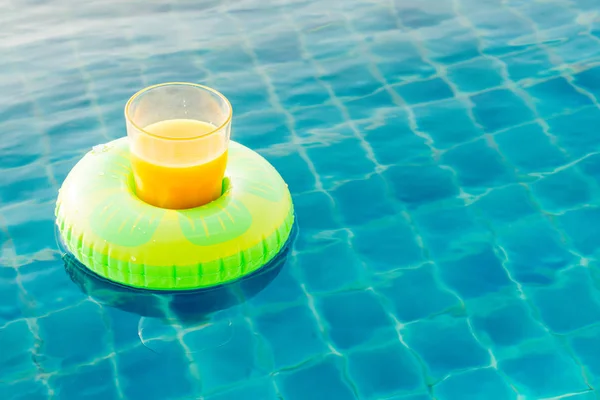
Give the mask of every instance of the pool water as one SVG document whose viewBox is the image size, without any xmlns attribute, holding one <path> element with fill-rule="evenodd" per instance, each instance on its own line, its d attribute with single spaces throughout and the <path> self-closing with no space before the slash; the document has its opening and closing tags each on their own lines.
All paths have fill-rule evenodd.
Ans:
<svg viewBox="0 0 600 400">
<path fill-rule="evenodd" d="M 338 400 L 599 399 L 600 380 L 600 226 L 600 13 L 596 0 L 283 0 L 269 1 L 173 0 L 87 1 L 0 0 L 0 399 L 73 399 Z M 292 191 L 299 223 L 296 240 L 277 262 L 251 281 L 226 290 L 180 297 L 140 293 L 102 282 L 62 255 L 56 238 L 53 211 L 58 188 L 77 160 L 93 146 L 125 135 L 123 108 L 128 97 L 145 86 L 166 81 L 188 81 L 206 84 L 226 94 L 234 106 L 233 138 L 261 153 L 279 169 Z"/>
</svg>

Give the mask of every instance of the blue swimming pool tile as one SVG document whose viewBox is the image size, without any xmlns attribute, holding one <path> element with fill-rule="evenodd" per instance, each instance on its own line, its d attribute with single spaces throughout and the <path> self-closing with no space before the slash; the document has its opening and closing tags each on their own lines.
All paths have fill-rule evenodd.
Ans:
<svg viewBox="0 0 600 400">
<path fill-rule="evenodd" d="M 522 284 L 551 284 L 555 279 L 557 271 L 567 267 L 574 259 L 573 255 L 562 241 L 558 234 L 544 217 L 536 215 L 532 215 L 513 224 L 508 225 L 497 232 L 498 243 L 506 253 L 507 259 L 505 265 L 513 278 Z"/>
<path fill-rule="evenodd" d="M 359 96 L 365 96 L 372 93 L 381 87 L 381 83 L 377 81 L 370 69 L 368 64 L 364 61 L 365 57 L 348 56 L 343 58 L 329 60 L 321 62 L 326 72 L 319 78 L 323 81 L 330 84 L 336 96 L 343 98 L 351 98 Z"/>
<path fill-rule="evenodd" d="M 424 2 L 424 4 L 430 7 L 411 7 L 411 5 L 399 0 L 394 1 L 397 16 L 405 27 L 414 30 L 431 27 L 438 26 L 449 20 L 452 20 L 455 16 L 451 5 L 444 3 L 436 3 L 436 7 L 432 7 L 433 2 Z"/>
<path fill-rule="evenodd" d="M 324 62 L 346 57 L 357 52 L 358 48 L 357 44 L 352 38 L 352 36 L 345 24 L 340 21 L 331 22 L 331 19 L 323 23 L 314 22 L 314 17 L 306 22 L 307 30 L 303 36 L 304 45 L 311 58 L 317 61 L 320 65 Z"/>
<path fill-rule="evenodd" d="M 596 323 L 600 314 L 600 302 L 588 270 L 582 266 L 563 272 L 552 286 L 536 288 L 531 288 L 527 291 L 533 302 L 537 307 L 544 322 L 555 333 L 564 334 Z"/>
<path fill-rule="evenodd" d="M 47 152 L 47 150 L 42 140 L 42 134 L 40 130 L 33 119 L 30 118 L 26 120 L 14 119 L 3 121 L 3 132 L 5 132 L 5 137 L 0 144 L 0 150 L 2 153 L 2 169 L 21 167 L 38 161 L 41 156 Z"/>
<path fill-rule="evenodd" d="M 600 86 L 598 83 L 598 79 L 600 76 L 600 67 L 592 67 L 594 68 L 587 69 L 581 72 L 574 74 L 573 76 L 575 84 L 597 97 L 600 97 Z"/>
<path fill-rule="evenodd" d="M 78 115 L 76 114 L 63 118 L 61 122 L 54 123 L 44 128 L 44 132 L 49 138 L 49 147 L 50 151 L 49 158 L 50 162 L 62 160 L 65 154 L 72 156 L 79 153 L 82 148 L 90 150 L 95 144 L 106 142 L 106 138 L 99 133 L 101 130 L 101 125 L 100 120 L 96 117 L 85 112 Z"/>
<path fill-rule="evenodd" d="M 491 235 L 488 228 L 478 222 L 475 215 L 471 209 L 466 208 L 461 200 L 457 200 L 452 203 L 416 211 L 413 215 L 414 220 L 430 254 L 435 259 L 456 259 L 488 246 Z"/>
<path fill-rule="evenodd" d="M 324 146 L 314 147 L 307 149 L 308 156 L 313 162 L 318 175 L 326 188 L 330 187 L 331 184 L 341 181 L 362 178 L 375 171 L 376 164 L 367 157 L 365 146 L 357 138 L 349 138 Z"/>
<path fill-rule="evenodd" d="M 252 45 L 259 63 L 264 66 L 300 61 L 302 57 L 299 39 L 299 35 L 296 31 L 283 28 L 279 30 L 277 35 L 266 32 L 252 38 Z"/>
<path fill-rule="evenodd" d="M 367 178 L 351 180 L 344 183 L 332 191 L 332 195 L 343 219 L 344 223 L 348 226 L 360 225 L 369 223 L 369 221 L 375 220 L 396 214 L 397 212 L 394 204 L 388 193 L 388 189 L 386 181 L 378 174 L 374 174 Z"/>
<path fill-rule="evenodd" d="M 557 75 L 559 71 L 552 69 L 556 66 L 551 62 L 547 51 L 535 45 L 523 52 L 519 52 L 512 54 L 501 55 L 499 59 L 505 63 L 506 69 L 510 78 L 514 81 L 530 78 L 536 78 Z"/>
<path fill-rule="evenodd" d="M 249 325 L 241 318 L 232 320 L 231 338 L 220 346 L 212 346 L 208 348 L 203 348 L 205 341 L 201 331 L 197 333 L 189 333 L 184 336 L 184 342 L 189 344 L 196 367 L 203 378 L 202 385 L 203 391 L 210 392 L 254 378 L 264 376 L 265 372 L 261 366 L 271 361 L 260 357 L 270 357 L 272 353 L 259 353 L 257 338 L 250 330 Z M 178 364 L 183 368 L 187 368 L 187 362 L 178 361 Z"/>
<path fill-rule="evenodd" d="M 507 377 L 518 392 L 526 398 L 547 398 L 590 390 L 584 380 L 581 369 L 575 362 L 551 337 L 537 342 L 535 345 L 530 344 L 522 347 L 518 353 L 507 359 L 499 360 L 498 368 L 505 373 Z"/>
<path fill-rule="evenodd" d="M 369 146 L 373 152 L 375 158 L 380 164 L 387 165 L 418 164 L 432 162 L 432 150 L 428 145 L 425 138 L 419 136 L 410 128 L 407 113 L 397 110 L 387 113 L 381 122 L 366 123 L 360 125 L 360 130 Z"/>
<path fill-rule="evenodd" d="M 253 318 L 258 333 L 264 337 L 270 348 L 274 362 L 275 371 L 292 367 L 320 355 L 325 354 L 329 351 L 321 336 L 317 323 L 313 315 L 307 305 L 300 305 L 273 312 L 265 312 Z"/>
<path fill-rule="evenodd" d="M 470 299 L 505 290 L 512 287 L 515 283 L 509 278 L 508 274 L 503 265 L 503 260 L 496 254 L 491 246 L 487 246 L 474 253 L 466 255 L 456 260 L 442 262 L 438 263 L 442 279 L 448 286 L 454 290 L 464 299 Z"/>
<path fill-rule="evenodd" d="M 274 378 L 268 378 L 253 380 L 233 389 L 222 392 L 212 395 L 204 396 L 204 399 L 209 400 L 237 400 L 241 399 L 248 400 L 280 400 L 281 398 L 276 391 L 275 386 L 273 382 Z"/>
<path fill-rule="evenodd" d="M 488 54 L 501 55 L 530 47 L 531 45 L 526 42 L 524 44 L 521 38 L 530 36 L 534 34 L 534 30 L 532 24 L 511 12 L 499 4 L 497 4 L 487 12 L 472 13 L 468 18 L 472 22 L 483 41 L 483 51 Z"/>
<path fill-rule="evenodd" d="M 83 398 L 93 400 L 115 400 L 119 398 L 116 387 L 117 383 L 117 378 L 114 373 L 110 360 L 104 360 L 96 363 L 80 367 L 73 372 L 67 373 L 63 372 L 52 377 L 49 381 L 50 386 L 57 392 L 60 399 L 69 400 L 74 400 Z"/>
<path fill-rule="evenodd" d="M 356 12 L 360 12 L 360 18 L 355 18 L 352 22 L 355 30 L 364 34 L 368 34 L 385 31 L 392 31 L 397 29 L 397 23 L 395 15 L 387 8 L 374 3 L 365 3 L 361 4 L 352 4 L 352 11 Z"/>
<path fill-rule="evenodd" d="M 424 204 L 454 197 L 458 194 L 458 189 L 453 182 L 452 172 L 435 165 L 422 165 L 420 166 L 404 166 L 392 167 L 383 173 L 385 178 L 389 180 L 395 192 L 396 198 L 411 207 L 417 207 Z"/>
<path fill-rule="evenodd" d="M 251 299 L 252 305 L 261 306 L 275 304 L 293 303 L 305 298 L 304 293 L 300 286 L 300 282 L 292 275 L 292 270 L 297 262 L 297 261 L 292 255 L 286 262 L 275 279 L 265 288 Z"/>
<path fill-rule="evenodd" d="M 393 304 L 396 317 L 403 323 L 415 321 L 455 308 L 460 307 L 460 300 L 444 287 L 433 264 L 426 264 L 418 268 L 399 271 L 392 277 L 380 277 L 381 283 L 377 283 L 376 290 L 387 298 Z"/>
<path fill-rule="evenodd" d="M 291 107 L 312 106 L 316 104 L 323 104 L 331 100 L 324 84 L 317 79 L 317 68 L 308 61 L 304 60 L 299 62 L 281 64 L 269 66 L 266 71 L 274 87 L 275 92 L 280 100 L 284 107 Z"/>
<path fill-rule="evenodd" d="M 366 225 L 354 228 L 352 242 L 354 248 L 363 261 L 367 263 L 369 270 L 376 271 L 388 271 L 403 267 L 418 265 L 424 261 L 422 251 L 415 239 L 414 233 L 406 221 L 397 217 L 392 219 L 386 218 L 386 219 L 374 221 Z"/>
<path fill-rule="evenodd" d="M 0 383 L 0 398 L 4 399 L 19 400 L 47 400 L 49 397 L 49 392 L 47 387 L 41 382 L 32 378 L 32 380 L 15 383 L 4 382 Z M 107 400 L 111 400 L 109 397 Z"/>
<path fill-rule="evenodd" d="M 520 5 L 519 11 L 534 22 L 540 30 L 547 30 L 567 25 L 572 25 L 572 23 L 578 16 L 574 11 L 570 9 L 568 3 L 561 3 L 553 4 L 532 2 Z"/>
<path fill-rule="evenodd" d="M 585 106 L 593 105 L 592 100 L 588 97 L 576 90 L 563 76 L 536 84 L 525 89 L 533 98 L 536 104 L 536 108 L 539 114 L 543 118 L 548 117 L 553 115 L 577 110 Z"/>
<path fill-rule="evenodd" d="M 364 267 L 354 253 L 347 243 L 338 243 L 308 252 L 303 252 L 297 255 L 298 262 L 297 267 L 309 292 L 326 292 L 339 291 L 346 288 L 359 288 L 365 286 L 364 279 L 365 272 Z"/>
<path fill-rule="evenodd" d="M 375 57 L 377 67 L 389 84 L 392 84 L 417 79 L 424 79 L 432 76 L 436 71 L 434 67 L 423 59 L 416 44 L 406 35 L 397 30 L 393 30 L 385 33 L 377 35 L 376 39 L 368 44 L 369 50 Z"/>
<path fill-rule="evenodd" d="M 230 42 L 225 46 L 213 46 L 208 48 L 201 58 L 204 65 L 210 70 L 222 73 L 243 71 L 247 69 L 249 65 L 252 65 L 252 59 L 248 53 L 244 51 L 242 44 L 238 42 Z"/>
<path fill-rule="evenodd" d="M 441 162 L 453 168 L 456 172 L 459 183 L 464 190 L 470 193 L 482 192 L 491 187 L 502 186 L 515 181 L 509 168 L 504 164 L 498 151 L 491 147 L 490 143 L 484 138 L 451 149 L 442 156 Z"/>
<path fill-rule="evenodd" d="M 453 97 L 454 94 L 451 88 L 445 81 L 440 78 L 432 78 L 427 80 L 417 81 L 397 86 L 394 88 L 397 93 L 399 93 L 407 104 L 411 105 L 442 100 Z"/>
<path fill-rule="evenodd" d="M 134 348 L 118 353 L 115 359 L 120 386 L 125 398 L 142 398 L 152 400 L 183 397 L 194 398 L 193 383 L 190 377 L 188 366 L 189 362 L 180 347 L 171 346 L 168 354 L 158 354 L 140 344 Z"/>
<path fill-rule="evenodd" d="M 364 124 L 363 120 L 370 125 L 379 125 L 375 122 L 371 121 L 373 119 L 380 120 L 383 114 L 389 112 L 403 116 L 407 115 L 405 111 L 399 108 L 402 104 L 392 93 L 392 88 L 387 89 L 382 88 L 366 96 L 346 100 L 343 105 L 346 109 L 350 118 L 354 125 Z"/>
<path fill-rule="evenodd" d="M 337 349 L 343 350 L 362 345 L 379 343 L 383 340 L 392 339 L 396 336 L 389 318 L 376 296 L 370 292 L 360 291 L 356 291 L 317 297 L 316 308 L 326 323 L 327 333 Z"/>
<path fill-rule="evenodd" d="M 520 219 L 536 213 L 537 210 L 531 199 L 529 194 L 525 186 L 518 184 L 493 189 L 478 199 L 471 207 L 487 221 L 491 222 L 495 226 L 500 226 L 512 223 Z"/>
<path fill-rule="evenodd" d="M 1 326 L 22 316 L 22 311 L 21 302 L 22 296 L 20 292 L 20 288 L 14 283 L 17 276 L 16 269 L 4 264 L 2 258 L 0 258 L 0 293 L 3 293 L 3 298 L 5 299 L 0 305 L 0 326 Z"/>
<path fill-rule="evenodd" d="M 27 98 L 15 98 L 13 102 L 9 105 L 5 105 L 0 113 L 0 119 L 4 121 L 13 119 L 18 120 L 35 118 L 36 115 L 34 103 Z"/>
<path fill-rule="evenodd" d="M 533 317 L 533 312 L 527 303 L 516 294 L 507 292 L 472 300 L 467 305 L 473 330 L 482 343 L 488 346 L 496 353 L 505 348 L 519 345 L 527 341 L 544 337 L 547 333 L 542 324 Z"/>
<path fill-rule="evenodd" d="M 23 287 L 27 295 L 28 301 L 22 305 L 24 314 L 29 317 L 34 317 L 42 315 L 51 310 L 56 310 L 76 304 L 84 300 L 87 296 L 79 290 L 76 287 L 67 274 L 62 260 L 57 259 L 50 261 L 36 261 L 26 266 L 22 267 L 22 275 L 21 279 Z M 40 280 L 44 280 L 44 285 L 39 285 Z"/>
<path fill-rule="evenodd" d="M 309 168 L 309 166 L 305 160 L 296 152 L 291 152 L 287 154 L 275 155 L 268 156 L 268 160 L 279 172 L 289 186 L 290 191 L 294 194 L 314 190 L 315 188 L 315 177 Z"/>
<path fill-rule="evenodd" d="M 6 381 L 10 382 L 29 377 L 33 378 L 37 374 L 37 369 L 33 357 L 33 352 L 35 347 L 34 338 L 29 329 L 27 322 L 24 320 L 17 320 L 0 327 L 0 369 L 2 372 L 2 382 Z"/>
<path fill-rule="evenodd" d="M 48 202 L 38 204 L 28 203 L 12 210 L 11 213 L 5 216 L 8 222 L 8 230 L 13 241 L 16 252 L 21 255 L 34 253 L 44 249 L 56 247 L 55 232 L 54 210 L 55 206 L 54 202 Z"/>
<path fill-rule="evenodd" d="M 116 350 L 130 348 L 134 345 L 140 343 L 140 338 L 138 332 L 140 317 L 132 317 L 131 313 L 112 307 L 105 307 L 103 310 L 103 317 L 107 320 L 110 327 L 108 335 L 107 341 L 113 345 Z"/>
<path fill-rule="evenodd" d="M 591 35 L 574 35 L 572 39 L 567 41 L 563 41 L 553 47 L 553 53 L 562 59 L 564 63 L 577 63 L 583 60 L 587 62 L 598 61 L 600 58 L 600 48 L 597 41 Z"/>
<path fill-rule="evenodd" d="M 535 123 L 531 123 L 501 132 L 494 136 L 494 140 L 497 144 L 502 155 L 507 158 L 509 162 L 517 168 L 520 173 L 548 172 L 566 164 L 568 162 L 566 156 L 555 144 L 551 143 L 550 139 L 539 124 Z"/>
<path fill-rule="evenodd" d="M 422 320 L 406 326 L 401 332 L 408 346 L 417 352 L 427 365 L 429 372 L 429 383 L 436 382 L 448 374 L 457 372 L 467 369 L 488 366 L 491 361 L 488 351 L 480 345 L 470 331 L 467 322 L 464 318 L 458 318 L 447 315 L 442 315 L 432 319 Z"/>
<path fill-rule="evenodd" d="M 88 363 L 96 358 L 107 355 L 110 351 L 107 346 L 108 342 L 108 336 L 107 327 L 102 319 L 101 310 L 99 305 L 90 301 L 86 301 L 70 308 L 52 313 L 47 316 L 38 319 L 40 336 L 44 338 L 42 351 L 45 356 L 41 364 L 49 371 L 59 370 L 84 363 Z"/>
<path fill-rule="evenodd" d="M 236 116 L 240 116 L 250 112 L 262 111 L 274 108 L 269 95 L 267 83 L 259 73 L 251 68 L 246 67 L 243 72 L 232 74 L 214 76 L 213 87 L 228 97 Z"/>
<path fill-rule="evenodd" d="M 414 357 L 407 348 L 399 342 L 373 350 L 360 350 L 350 353 L 348 357 L 348 365 L 349 373 L 359 392 L 359 398 L 369 399 L 374 398 L 388 398 L 392 395 L 400 393 L 409 393 L 425 387 L 421 368 Z"/>
<path fill-rule="evenodd" d="M 332 399 L 349 400 L 357 398 L 352 389 L 342 376 L 342 360 L 334 355 L 328 357 L 316 364 L 300 369 L 288 371 L 278 374 L 276 377 L 282 396 L 287 400 L 305 400 L 308 392 L 311 399 L 318 400 L 328 400 Z"/>
<path fill-rule="evenodd" d="M 574 210 L 567 211 L 555 217 L 561 227 L 569 237 L 575 248 L 581 254 L 587 256 L 595 256 L 599 253 L 597 238 L 600 233 L 600 209 L 596 205 L 591 207 L 581 208 Z"/>
<path fill-rule="evenodd" d="M 294 118 L 296 131 L 300 137 L 309 139 L 315 136 L 316 132 L 315 129 L 321 130 L 322 128 L 329 129 L 339 128 L 347 122 L 339 108 L 334 105 L 329 104 L 325 104 L 317 107 L 303 108 L 290 111 Z"/>
<path fill-rule="evenodd" d="M 445 149 L 474 139 L 483 133 L 469 116 L 468 111 L 463 103 L 456 99 L 449 99 L 441 102 L 415 107 L 413 110 L 420 130 L 430 136 L 433 140 L 433 147 L 440 149 Z"/>
<path fill-rule="evenodd" d="M 314 191 L 300 194 L 294 197 L 294 201 L 295 211 L 302 220 L 302 229 L 305 229 L 316 232 L 320 232 L 326 230 L 340 228 L 335 216 L 335 203 L 325 192 L 319 191 Z"/>
<path fill-rule="evenodd" d="M 527 122 L 531 121 L 536 118 L 533 113 L 527 106 L 523 99 L 518 95 L 510 90 L 506 89 L 494 89 L 494 90 L 472 96 L 471 99 L 475 106 L 474 110 L 474 114 L 478 122 L 489 132 L 493 132 Z"/>
<path fill-rule="evenodd" d="M 260 112 L 247 114 L 234 119 L 232 123 L 232 128 L 234 139 L 245 146 L 252 148 L 258 151 L 262 148 L 267 148 L 272 145 L 279 144 L 290 143 L 292 139 L 292 133 L 289 128 L 284 114 L 276 111 L 269 110 Z"/>
<path fill-rule="evenodd" d="M 537 198 L 543 209 L 548 211 L 559 212 L 568 209 L 580 206 L 589 202 L 593 195 L 593 189 L 590 184 L 580 172 L 573 167 L 569 167 L 544 177 L 531 185 L 533 195 Z"/>
<path fill-rule="evenodd" d="M 595 387 L 600 381 L 600 326 L 594 325 L 592 327 L 579 331 L 573 333 L 568 336 L 568 343 L 575 354 L 578 360 L 593 379 L 590 383 Z"/>
<path fill-rule="evenodd" d="M 501 75 L 500 65 L 497 61 L 487 58 L 475 58 L 475 59 L 453 66 L 449 67 L 447 72 L 449 80 L 456 84 L 462 92 L 474 92 L 500 86 L 504 83 L 504 79 Z"/>
<path fill-rule="evenodd" d="M 585 174 L 586 178 L 590 179 L 594 181 L 600 186 L 600 154 L 593 154 L 583 159 L 577 163 L 577 166 L 582 173 Z"/>
<path fill-rule="evenodd" d="M 550 132 L 558 138 L 557 143 L 563 148 L 575 159 L 600 150 L 600 136 L 595 134 L 595 128 L 600 122 L 600 110 L 595 107 L 584 109 L 572 114 L 557 117 L 548 120 L 548 124 L 550 128 Z"/>
<path fill-rule="evenodd" d="M 446 23 L 441 30 L 430 30 L 429 35 L 423 34 L 429 58 L 436 62 L 448 65 L 453 64 L 472 59 L 480 55 L 478 48 L 478 40 L 473 31 L 458 24 L 452 23 Z M 441 34 L 444 40 L 440 40 Z"/>
<path fill-rule="evenodd" d="M 437 399 L 442 400 L 479 400 L 484 398 L 491 400 L 510 400 L 517 399 L 517 393 L 513 391 L 509 385 L 501 376 L 498 371 L 492 368 L 487 368 L 483 369 L 479 369 L 453 375 L 433 387 Z"/>
</svg>

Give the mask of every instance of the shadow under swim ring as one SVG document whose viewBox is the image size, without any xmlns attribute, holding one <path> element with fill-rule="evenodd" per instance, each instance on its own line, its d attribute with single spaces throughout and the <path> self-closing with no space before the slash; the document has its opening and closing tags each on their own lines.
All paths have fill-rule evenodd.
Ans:
<svg viewBox="0 0 600 400">
<path fill-rule="evenodd" d="M 58 228 L 65 246 L 76 259 L 97 274 L 112 281 L 139 288 L 159 290 L 188 290 L 214 286 L 232 281 L 256 271 L 275 257 L 285 245 L 294 224 L 294 211 L 291 196 L 286 184 L 274 167 L 260 155 L 239 143 L 230 142 L 228 163 L 221 197 L 210 203 L 196 208 L 181 210 L 162 209 L 145 203 L 136 196 L 129 156 L 127 137 L 93 148 L 72 169 L 61 187 L 57 201 L 56 214 Z"/>
</svg>

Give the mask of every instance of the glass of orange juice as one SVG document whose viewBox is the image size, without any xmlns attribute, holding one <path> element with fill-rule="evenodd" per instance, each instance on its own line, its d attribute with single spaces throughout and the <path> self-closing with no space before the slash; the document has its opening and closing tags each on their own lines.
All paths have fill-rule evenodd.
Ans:
<svg viewBox="0 0 600 400">
<path fill-rule="evenodd" d="M 218 198 L 222 191 L 222 184 L 226 167 L 232 115 L 232 107 L 226 97 L 211 88 L 191 83 L 166 83 L 145 88 L 131 97 L 125 108 L 126 123 L 130 146 L 132 168 L 138 197 L 147 203 L 158 207 L 172 209 L 184 209 L 196 207 L 206 204 Z"/>
</svg>

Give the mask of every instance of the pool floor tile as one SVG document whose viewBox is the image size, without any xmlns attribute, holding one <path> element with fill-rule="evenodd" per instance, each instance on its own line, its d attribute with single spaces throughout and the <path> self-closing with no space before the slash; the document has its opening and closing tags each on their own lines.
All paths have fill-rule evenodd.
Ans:
<svg viewBox="0 0 600 400">
<path fill-rule="evenodd" d="M 521 174 L 528 174 L 538 172 L 550 172 L 564 165 L 567 161 L 567 157 L 559 148 L 556 144 L 551 143 L 550 139 L 541 126 L 537 123 L 532 123 L 521 126 L 512 128 L 494 135 L 494 140 L 497 144 L 500 152 Z"/>
<path fill-rule="evenodd" d="M 477 368 L 489 366 L 491 361 L 488 351 L 479 344 L 471 332 L 466 319 L 454 317 L 449 315 L 443 315 L 430 319 L 422 320 L 406 326 L 401 332 L 408 346 L 419 354 L 425 363 L 429 371 L 427 384 L 436 383 L 448 374 L 455 373 L 471 368 Z"/>
<path fill-rule="evenodd" d="M 392 324 L 385 310 L 375 295 L 370 292 L 356 291 L 324 296 L 318 298 L 315 305 L 326 325 L 326 332 L 337 349 L 343 350 L 369 343 L 376 343 L 396 337 Z"/>
<path fill-rule="evenodd" d="M 45 338 L 42 349 L 44 357 L 41 363 L 49 371 L 54 371 L 93 361 L 96 358 L 108 355 L 111 351 L 108 346 L 109 342 L 107 326 L 103 321 L 100 307 L 96 302 L 86 301 L 69 308 L 55 312 L 38 319 L 40 337 Z"/>
<path fill-rule="evenodd" d="M 344 222 L 349 226 L 366 224 L 373 220 L 389 217 L 397 213 L 393 200 L 389 199 L 387 184 L 380 174 L 374 174 L 369 177 L 364 179 L 358 179 L 347 181 L 331 192 L 336 204 L 339 208 L 339 213 Z"/>
<path fill-rule="evenodd" d="M 261 353 L 256 337 L 242 318 L 232 321 L 234 326 L 231 337 L 226 343 L 216 347 L 211 347 L 197 351 L 192 354 L 197 368 L 202 379 L 202 391 L 207 392 L 212 392 L 234 384 L 240 383 L 249 379 L 266 375 L 267 373 L 260 365 L 271 362 L 262 357 L 271 357 L 270 350 L 265 348 Z M 201 361 L 205 359 L 212 360 L 210 364 Z M 185 362 L 180 365 L 186 368 L 189 362 Z M 196 338 L 202 340 L 201 335 Z"/>
<path fill-rule="evenodd" d="M 274 378 L 265 378 L 263 379 L 251 381 L 233 389 L 213 395 L 203 396 L 207 400 L 237 400 L 241 399 L 248 400 L 280 400 L 281 396 L 276 391 L 274 383 Z"/>
<path fill-rule="evenodd" d="M 348 288 L 361 288 L 365 285 L 364 281 L 365 273 L 363 266 L 347 243 L 339 243 L 309 252 L 304 252 L 297 255 L 297 267 L 309 292 L 329 292 L 338 291 Z"/>
<path fill-rule="evenodd" d="M 335 356 L 329 356 L 316 364 L 301 369 L 289 371 L 277 375 L 276 379 L 280 388 L 281 393 L 286 400 L 305 400 L 307 395 L 314 400 L 328 400 L 332 399 L 351 400 L 356 398 L 348 382 L 343 378 L 342 367 L 342 360 Z"/>
<path fill-rule="evenodd" d="M 395 192 L 396 198 L 407 205 L 413 207 L 432 202 L 454 197 L 458 192 L 457 188 L 453 182 L 451 172 L 436 165 L 426 165 L 422 166 L 417 166 L 391 167 L 383 174 L 390 182 Z"/>
<path fill-rule="evenodd" d="M 486 139 L 482 138 L 472 142 L 458 146 L 447 151 L 441 158 L 442 163 L 452 168 L 456 173 L 460 186 L 466 191 L 470 193 L 481 193 L 492 187 L 502 186 L 514 182 L 512 171 L 504 164 L 498 151 L 492 148 Z M 472 165 L 476 165 L 479 167 L 474 169 Z"/>
<path fill-rule="evenodd" d="M 49 390 L 42 382 L 34 380 L 30 380 L 11 384 L 2 382 L 0 384 L 0 398 L 4 399 L 19 400 L 47 400 L 49 397 Z M 107 398 L 107 400 L 112 400 L 111 398 Z"/>
<path fill-rule="evenodd" d="M 557 213 L 564 210 L 581 206 L 590 202 L 594 193 L 590 184 L 581 173 L 577 171 L 573 166 L 544 177 L 531 185 L 532 191 L 544 209 L 548 211 Z"/>
<path fill-rule="evenodd" d="M 288 308 L 275 312 L 266 312 L 254 318 L 257 330 L 265 339 L 271 349 L 275 371 L 296 366 L 310 359 L 329 352 L 321 336 L 317 323 L 308 306 L 297 306 Z"/>
<path fill-rule="evenodd" d="M 493 132 L 527 122 L 532 121 L 535 117 L 532 111 L 526 105 L 523 99 L 517 94 L 507 89 L 497 89 L 472 96 L 471 99 L 475 106 L 474 113 L 477 120 L 488 132 Z"/>
<path fill-rule="evenodd" d="M 499 375 L 498 371 L 492 368 L 484 368 L 451 375 L 445 380 L 434 386 L 434 392 L 438 400 L 478 400 L 482 399 L 491 400 L 517 400 L 517 393 L 511 389 L 510 385 Z"/>
<path fill-rule="evenodd" d="M 568 354 L 560 348 L 553 338 L 549 338 L 523 346 L 518 353 L 512 357 L 498 361 L 498 368 L 502 370 L 521 396 L 536 398 L 549 398 L 567 393 L 576 393 L 589 390 L 582 374 L 582 370 Z"/>
<path fill-rule="evenodd" d="M 421 368 L 408 349 L 399 342 L 380 348 L 352 352 L 348 357 L 348 363 L 349 373 L 359 392 L 359 398 L 369 399 L 382 398 L 387 398 L 392 395 L 400 393 L 410 393 L 425 388 L 424 381 Z"/>
<path fill-rule="evenodd" d="M 520 298 L 517 293 L 503 293 L 483 298 L 475 299 L 467 303 L 471 323 L 474 332 L 482 343 L 490 347 L 495 353 L 507 347 L 518 346 L 522 343 L 547 336 L 545 326 L 534 318 L 533 314 L 534 310 L 529 306 L 527 302 Z"/>
<path fill-rule="evenodd" d="M 121 388 L 125 398 L 163 399 L 167 398 L 194 397 L 193 381 L 189 374 L 189 362 L 184 353 L 183 349 L 176 351 L 171 351 L 167 354 L 158 354 L 140 344 L 133 348 L 119 353 L 115 360 Z M 169 382 L 168 386 L 164 382 Z"/>
<path fill-rule="evenodd" d="M 561 273 L 553 285 L 539 288 L 534 287 L 527 290 L 533 302 L 539 310 L 542 319 L 550 330 L 559 334 L 565 334 L 596 323 L 597 317 L 600 313 L 600 300 L 596 288 L 593 283 L 587 268 L 581 267 L 576 267 Z"/>
<path fill-rule="evenodd" d="M 75 400 L 83 398 L 93 400 L 115 400 L 120 398 L 116 387 L 119 380 L 116 376 L 110 360 L 104 360 L 93 364 L 80 367 L 74 372 L 70 373 L 66 373 L 56 376 L 49 380 L 49 385 L 58 393 L 58 397 L 62 400 Z"/>
<path fill-rule="evenodd" d="M 25 320 L 19 320 L 0 327 L 0 357 L 0 369 L 2 372 L 2 382 L 6 382 L 14 381 L 25 378 L 34 379 L 37 369 L 33 357 L 36 345 L 35 340 Z"/>
<path fill-rule="evenodd" d="M 388 271 L 403 267 L 418 265 L 424 261 L 422 251 L 415 239 L 414 233 L 408 222 L 397 218 L 391 219 L 384 219 L 375 221 L 363 226 L 353 229 L 354 236 L 352 240 L 353 247 L 362 260 L 368 263 L 371 269 L 379 272 Z"/>
<path fill-rule="evenodd" d="M 417 321 L 453 308 L 460 307 L 460 299 L 445 288 L 440 279 L 438 271 L 433 264 L 426 264 L 418 268 L 402 270 L 393 274 L 396 276 L 381 276 L 381 283 L 376 286 L 376 290 L 387 298 L 393 304 L 396 317 L 403 323 Z"/>
</svg>

